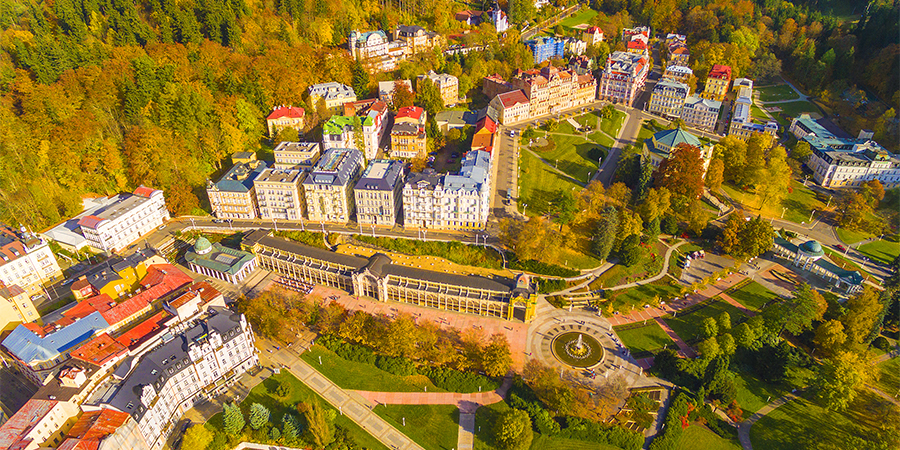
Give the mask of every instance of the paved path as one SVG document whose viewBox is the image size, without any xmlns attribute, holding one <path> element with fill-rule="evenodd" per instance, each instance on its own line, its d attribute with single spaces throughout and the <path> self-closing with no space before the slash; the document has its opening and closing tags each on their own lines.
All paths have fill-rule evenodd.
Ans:
<svg viewBox="0 0 900 450">
<path fill-rule="evenodd" d="M 876 387 L 866 384 L 865 387 L 872 392 L 886 400 L 900 407 L 900 402 L 896 398 Z"/>
<path fill-rule="evenodd" d="M 472 450 L 474 447 L 475 419 L 475 414 L 474 410 L 471 412 L 464 412 L 460 409 L 459 422 L 458 439 L 456 448 L 460 450 Z"/>
<path fill-rule="evenodd" d="M 750 441 L 750 428 L 754 423 L 770 412 L 784 404 L 799 397 L 793 393 L 788 394 L 779 398 L 764 406 L 750 417 L 739 424 L 738 425 L 738 430 L 739 440 L 743 449 L 744 450 L 752 450 L 752 445 Z"/>
<path fill-rule="evenodd" d="M 724 291 L 718 296 L 733 306 L 741 311 L 749 317 L 755 316 L 758 312 L 749 309 L 739 302 L 728 295 Z"/>
<path fill-rule="evenodd" d="M 608 288 L 605 290 L 611 291 L 631 288 L 654 282 L 664 277 L 668 272 L 669 264 L 669 260 L 672 252 L 680 246 L 686 243 L 688 241 L 682 241 L 668 248 L 663 259 L 663 266 L 659 274 L 649 278 L 635 282 L 620 285 Z"/>
<path fill-rule="evenodd" d="M 687 358 L 692 358 L 697 356 L 697 353 L 679 336 L 672 330 L 662 318 L 656 316 L 655 320 L 664 331 L 675 343 L 678 346 L 680 355 Z"/>
<path fill-rule="evenodd" d="M 583 187 L 585 186 L 585 183 L 578 180 L 573 177 L 567 173 L 558 169 L 551 164 L 546 160 L 540 157 L 537 153 L 528 148 L 524 150 L 536 157 L 553 171 L 562 176 L 571 180 L 575 183 Z"/>
<path fill-rule="evenodd" d="M 358 394 L 368 401 L 380 404 L 405 404 L 409 405 L 424 404 L 432 405 L 441 404 L 448 404 L 459 405 L 474 404 L 481 406 L 495 403 L 502 401 L 512 384 L 512 378 L 508 376 L 497 390 L 485 392 L 471 393 L 436 392 L 386 392 L 364 391 L 351 391 Z"/>
<path fill-rule="evenodd" d="M 369 405 L 359 400 L 351 393 L 343 390 L 300 358 L 299 354 L 285 350 L 271 354 L 271 359 L 276 362 L 285 365 L 290 372 L 345 415 L 391 449 L 404 450 L 413 450 L 423 448 L 417 444 L 371 410 Z"/>
</svg>

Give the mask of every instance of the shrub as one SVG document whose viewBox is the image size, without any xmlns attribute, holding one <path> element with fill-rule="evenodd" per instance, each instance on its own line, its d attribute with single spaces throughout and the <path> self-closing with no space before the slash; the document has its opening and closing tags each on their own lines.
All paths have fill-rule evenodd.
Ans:
<svg viewBox="0 0 900 450">
<path fill-rule="evenodd" d="M 557 279 L 535 278 L 534 282 L 538 283 L 538 292 L 543 294 L 547 294 L 552 292 L 556 292 L 565 289 L 567 285 L 566 281 L 562 279 Z"/>
<path fill-rule="evenodd" d="M 878 349 L 886 352 L 890 351 L 890 343 L 884 336 L 879 336 L 872 341 L 872 346 Z"/>
<path fill-rule="evenodd" d="M 465 393 L 478 392 L 480 387 L 483 392 L 495 390 L 499 387 L 499 382 L 495 380 L 482 375 L 470 372 L 461 372 L 453 369 L 440 367 L 422 369 L 422 373 L 428 377 L 436 387 L 452 392 L 461 392 Z"/>
<path fill-rule="evenodd" d="M 560 277 L 573 277 L 579 275 L 579 271 L 552 264 L 542 262 L 535 260 L 527 260 L 523 261 L 518 259 L 515 254 L 511 253 L 506 254 L 509 262 L 508 267 L 513 270 L 519 270 L 544 275 Z"/>
<path fill-rule="evenodd" d="M 349 361 L 371 364 L 375 364 L 376 360 L 376 356 L 370 349 L 366 347 L 345 342 L 334 336 L 322 336 L 316 342 L 334 352 L 340 357 Z"/>
<path fill-rule="evenodd" d="M 606 445 L 627 450 L 639 450 L 643 446 L 644 438 L 640 433 L 628 430 L 615 425 L 609 425 L 586 420 L 576 417 L 566 417 L 566 428 L 559 433 L 560 437 L 574 439 Z"/>
<path fill-rule="evenodd" d="M 567 306 L 568 302 L 560 294 L 555 296 L 550 296 L 546 297 L 547 301 L 552 305 L 557 308 L 563 308 Z"/>
<path fill-rule="evenodd" d="M 303 231 L 280 231 L 274 232 L 274 236 L 282 237 L 314 247 L 321 248 L 326 248 L 322 233 Z"/>
<path fill-rule="evenodd" d="M 378 356 L 375 361 L 375 366 L 384 371 L 400 376 L 407 376 L 417 374 L 416 366 L 410 359 L 401 357 Z"/>
<path fill-rule="evenodd" d="M 502 268 L 502 258 L 494 248 L 469 245 L 456 241 L 447 242 L 437 241 L 422 241 L 407 239 L 388 238 L 359 235 L 354 235 L 354 239 L 364 243 L 394 252 L 412 255 L 427 255 L 440 257 L 461 265 L 498 269 Z"/>
</svg>

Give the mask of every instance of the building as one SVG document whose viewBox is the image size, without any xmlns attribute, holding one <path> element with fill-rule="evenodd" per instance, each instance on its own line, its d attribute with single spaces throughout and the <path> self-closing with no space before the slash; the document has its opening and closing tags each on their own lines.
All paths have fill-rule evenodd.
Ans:
<svg viewBox="0 0 900 450">
<path fill-rule="evenodd" d="M 339 114 L 344 103 L 357 101 L 356 93 L 351 87 L 335 82 L 327 82 L 318 84 L 310 85 L 308 89 L 308 93 L 311 105 L 317 105 L 319 100 L 323 100 L 326 108 L 335 114 Z"/>
<path fill-rule="evenodd" d="M 572 55 L 583 55 L 587 48 L 587 44 L 583 41 L 579 39 L 572 37 L 568 37 L 564 39 L 565 47 L 565 52 Z"/>
<path fill-rule="evenodd" d="M 186 252 L 185 259 L 188 263 L 191 271 L 234 284 L 240 284 L 256 267 L 256 261 L 254 255 L 240 250 L 230 248 L 218 243 L 212 243 L 202 235 L 195 242 L 191 250 Z"/>
<path fill-rule="evenodd" d="M 649 40 L 651 33 L 650 27 L 645 26 L 640 26 L 632 28 L 624 28 L 622 34 L 622 42 L 626 42 L 630 41 L 634 39 L 642 39 Z"/>
<path fill-rule="evenodd" d="M 357 221 L 360 225 L 392 227 L 399 222 L 402 203 L 403 174 L 404 162 L 395 160 L 373 160 L 368 166 L 356 184 L 354 191 Z"/>
<path fill-rule="evenodd" d="M 154 249 L 144 247 L 126 256 L 115 256 L 107 260 L 108 264 L 98 266 L 81 276 L 70 284 L 70 288 L 76 300 L 80 300 L 104 294 L 113 299 L 117 299 L 133 290 L 148 272 L 151 265 L 168 263 Z"/>
<path fill-rule="evenodd" d="M 864 277 L 857 271 L 847 270 L 836 265 L 825 255 L 820 243 L 813 240 L 803 242 L 799 244 L 786 239 L 776 232 L 772 251 L 775 255 L 786 259 L 786 266 L 790 264 L 816 275 L 833 284 L 837 289 L 842 289 L 848 294 L 854 294 L 863 290 Z"/>
<path fill-rule="evenodd" d="M 667 65 L 685 66 L 686 67 L 690 65 L 690 49 L 681 41 L 676 41 L 669 44 L 667 48 Z"/>
<path fill-rule="evenodd" d="M 388 81 L 378 82 L 378 88 L 379 90 L 378 99 L 389 105 L 393 105 L 393 97 L 398 85 L 403 85 L 411 92 L 413 92 L 411 80 L 396 80 L 394 81 Z"/>
<path fill-rule="evenodd" d="M 21 450 L 36 450 L 40 448 L 57 447 L 61 444 L 66 431 L 75 423 L 74 419 L 80 412 L 78 406 L 70 402 L 39 399 L 31 399 L 0 427 L 0 449 Z"/>
<path fill-rule="evenodd" d="M 344 290 L 358 296 L 366 296 L 381 301 L 395 301 L 433 308 L 527 322 L 534 317 L 536 299 L 528 275 L 519 275 L 515 280 L 499 277 L 489 278 L 473 275 L 466 275 L 437 272 L 394 264 L 385 254 L 376 254 L 369 258 L 361 258 L 312 247 L 288 240 L 270 236 L 262 229 L 249 234 L 242 245 L 250 249 L 256 254 L 261 266 L 287 278 L 310 284 L 320 284 Z"/>
<path fill-rule="evenodd" d="M 567 68 L 579 75 L 590 75 L 595 68 L 594 59 L 583 55 L 579 55 L 570 57 Z"/>
<path fill-rule="evenodd" d="M 40 315 L 29 296 L 23 289 L 16 285 L 7 286 L 0 282 L 0 332 L 10 330 L 23 323 L 34 322 L 40 319 Z"/>
<path fill-rule="evenodd" d="M 254 184 L 255 179 L 268 167 L 265 162 L 257 160 L 255 154 L 251 154 L 247 160 L 238 159 L 229 171 L 224 174 L 217 182 L 208 181 L 206 190 L 212 210 L 214 216 L 220 219 L 255 219 L 259 217 Z"/>
<path fill-rule="evenodd" d="M 117 378 L 121 380 L 114 393 L 100 400 L 99 405 L 129 414 L 137 422 L 140 433 L 151 450 L 161 450 L 182 415 L 199 401 L 219 395 L 239 379 L 242 374 L 259 363 L 254 343 L 255 337 L 244 316 L 227 309 L 212 307 L 208 316 L 195 322 L 191 327 L 143 355 L 137 363 L 131 366 L 122 366 L 116 372 Z"/>
<path fill-rule="evenodd" d="M 726 95 L 729 91 L 732 75 L 732 70 L 730 66 L 715 64 L 709 72 L 701 97 L 707 99 L 719 101 L 723 101 Z"/>
<path fill-rule="evenodd" d="M 84 217 L 92 215 L 96 212 L 113 204 L 118 200 L 118 195 L 111 197 L 104 197 L 88 198 L 82 199 L 83 211 L 75 216 L 66 219 L 62 222 L 49 230 L 39 233 L 44 237 L 54 241 L 64 249 L 71 252 L 81 251 L 89 247 L 89 242 L 81 232 L 78 222 Z"/>
<path fill-rule="evenodd" d="M 531 118 L 530 111 L 530 102 L 522 90 L 517 89 L 510 92 L 500 94 L 493 98 L 490 103 L 489 108 L 497 112 L 498 119 L 502 125 L 508 125 L 520 122 Z"/>
<path fill-rule="evenodd" d="M 592 103 L 596 100 L 596 81 L 591 74 L 579 75 L 571 70 L 558 68 L 553 66 L 547 66 L 537 70 L 517 71 L 510 83 L 513 89 L 521 89 L 529 101 L 529 118 L 535 118 L 550 114 L 555 114 L 584 105 Z"/>
<path fill-rule="evenodd" d="M 435 32 L 430 32 L 421 27 L 417 26 L 398 25 L 395 29 L 393 35 L 393 40 L 405 43 L 411 55 L 419 54 L 420 53 L 442 48 L 446 45 L 446 40 L 442 36 Z"/>
<path fill-rule="evenodd" d="M 63 274 L 53 253 L 50 248 L 48 240 L 37 236 L 23 227 L 18 231 L 8 226 L 0 224 L 0 283 L 8 288 L 15 286 L 19 288 L 30 298 L 34 296 L 45 294 L 44 286 L 63 279 Z M 31 311 L 26 307 L 23 312 Z M 35 320 L 36 316 L 27 321 Z"/>
<path fill-rule="evenodd" d="M 98 410 L 86 411 L 78 419 L 70 429 L 66 438 L 57 450 L 118 450 L 122 449 L 141 450 L 150 450 L 136 423 L 129 414 L 106 408 Z"/>
<path fill-rule="evenodd" d="M 604 34 L 601 28 L 597 26 L 591 26 L 582 32 L 582 40 L 589 46 L 596 45 L 604 41 Z"/>
<path fill-rule="evenodd" d="M 814 120 L 807 113 L 793 119 L 789 130 L 799 139 L 808 143 L 813 152 L 806 164 L 812 170 L 815 181 L 824 187 L 857 187 L 870 180 L 879 180 L 887 190 L 900 186 L 900 157 L 890 153 L 870 138 L 870 134 L 863 129 L 857 138 L 838 137 Z"/>
<path fill-rule="evenodd" d="M 508 92 L 517 89 L 512 86 L 512 84 L 503 79 L 500 75 L 495 73 L 484 77 L 482 81 L 482 91 L 485 96 L 492 99 L 502 93 Z"/>
<path fill-rule="evenodd" d="M 422 108 L 415 106 L 400 108 L 394 118 L 394 122 L 391 132 L 391 156 L 395 158 L 412 159 L 419 157 L 424 157 L 427 150 L 427 136 L 425 126 L 427 117 L 427 113 Z"/>
<path fill-rule="evenodd" d="M 360 143 L 355 135 L 357 127 L 361 127 L 363 135 L 361 141 L 363 148 L 358 148 L 364 155 L 366 159 L 374 159 L 377 155 L 380 143 L 388 122 L 388 108 L 386 103 L 375 99 L 370 99 L 357 102 L 348 102 L 343 105 L 344 115 L 334 115 L 323 126 L 323 146 L 325 150 L 333 148 L 357 148 Z"/>
<path fill-rule="evenodd" d="M 623 29 L 622 40 L 626 48 L 626 52 L 649 57 L 649 50 L 650 46 L 649 42 L 650 36 L 650 31 L 649 27 L 637 27 L 630 29 Z"/>
<path fill-rule="evenodd" d="M 475 132 L 472 138 L 471 146 L 471 150 L 482 150 L 492 154 L 496 139 L 498 128 L 497 123 L 487 110 L 484 115 L 476 124 Z"/>
<path fill-rule="evenodd" d="M 310 170 L 318 160 L 321 152 L 320 144 L 316 142 L 294 142 L 282 141 L 274 148 L 275 169 L 295 169 Z"/>
<path fill-rule="evenodd" d="M 721 110 L 721 101 L 705 99 L 696 94 L 692 94 L 685 99 L 681 115 L 682 120 L 688 125 L 693 127 L 711 132 L 715 130 L 717 121 Z"/>
<path fill-rule="evenodd" d="M 403 190 L 404 226 L 428 229 L 479 230 L 485 227 L 489 212 L 490 194 L 490 173 L 491 163 L 490 152 L 474 150 L 467 153 L 462 162 L 462 168 L 458 174 L 441 176 L 429 171 L 410 175 Z"/>
<path fill-rule="evenodd" d="M 297 221 L 303 217 L 305 207 L 304 203 L 305 198 L 301 190 L 301 184 L 306 176 L 307 171 L 288 169 L 266 169 L 253 181 L 259 210 L 259 218 L 266 220 L 282 220 Z"/>
<path fill-rule="evenodd" d="M 375 71 L 390 71 L 396 69 L 396 61 L 388 57 L 388 45 L 389 41 L 385 32 L 381 30 L 372 31 L 360 33 L 359 31 L 353 30 L 350 34 L 348 40 L 348 47 L 352 58 L 361 61 L 365 64 L 371 65 Z"/>
<path fill-rule="evenodd" d="M 284 129 L 295 129 L 299 134 L 303 134 L 305 112 L 303 108 L 288 105 L 288 106 L 281 105 L 274 107 L 272 112 L 266 117 L 267 126 L 270 138 L 273 138 Z"/>
<path fill-rule="evenodd" d="M 445 134 L 452 129 L 457 129 L 461 130 L 468 126 L 474 126 L 477 121 L 477 114 L 472 111 L 446 110 L 436 114 L 435 118 L 438 128 Z"/>
<path fill-rule="evenodd" d="M 644 157 L 649 159 L 653 167 L 657 169 L 663 160 L 668 159 L 674 150 L 680 145 L 684 144 L 696 147 L 701 150 L 701 156 L 704 161 L 704 172 L 712 158 L 713 146 L 704 146 L 696 136 L 678 127 L 677 129 L 665 130 L 655 133 L 651 138 L 644 141 L 643 150 Z"/>
<path fill-rule="evenodd" d="M 547 60 L 555 58 L 561 58 L 564 56 L 565 48 L 565 42 L 563 39 L 559 39 L 552 37 L 539 37 L 534 39 L 526 41 L 525 45 L 532 51 L 534 64 L 539 64 Z"/>
<path fill-rule="evenodd" d="M 753 81 L 745 78 L 734 79 L 734 89 L 736 96 L 732 117 L 728 130 L 728 135 L 737 137 L 742 140 L 746 141 L 754 134 L 766 134 L 775 137 L 777 133 L 778 127 L 777 123 L 773 121 L 769 121 L 764 124 L 754 123 L 751 113 L 751 109 L 753 102 Z"/>
<path fill-rule="evenodd" d="M 609 55 L 601 76 L 599 91 L 599 99 L 631 106 L 643 88 L 649 71 L 648 57 L 625 52 L 614 52 Z"/>
<path fill-rule="evenodd" d="M 655 114 L 670 118 L 677 118 L 681 117 L 685 100 L 690 92 L 690 88 L 685 84 L 665 78 L 657 82 L 651 94 L 650 100 L 648 104 L 648 111 Z"/>
<path fill-rule="evenodd" d="M 306 200 L 309 220 L 320 222 L 330 222 L 345 223 L 350 220 L 354 212 L 353 189 L 364 164 L 362 152 L 352 149 L 328 149 L 320 159 L 312 171 L 302 183 Z"/>
<path fill-rule="evenodd" d="M 146 187 L 140 186 L 130 194 L 120 194 L 115 202 L 88 215 L 79 220 L 78 224 L 82 233 L 91 247 L 106 252 L 115 252 L 124 248 L 165 223 L 170 217 L 165 204 L 165 199 L 162 191 Z"/>
<path fill-rule="evenodd" d="M 477 26 L 484 22 L 488 22 L 493 25 L 497 33 L 505 33 L 509 27 L 508 17 L 506 13 L 502 11 L 496 1 L 490 10 L 484 11 L 479 11 L 467 10 L 455 13 L 455 20 L 463 22 L 471 26 Z"/>
<path fill-rule="evenodd" d="M 447 74 L 438 74 L 433 71 L 429 71 L 427 74 L 418 76 L 418 82 L 426 78 L 430 80 L 438 88 L 445 107 L 455 105 L 459 102 L 458 81 L 457 77 Z"/>
<path fill-rule="evenodd" d="M 404 227 L 433 228 L 444 219 L 445 210 L 443 202 L 443 176 L 432 169 L 426 169 L 422 172 L 411 172 L 407 178 L 403 190 L 403 205 L 402 209 L 404 220 Z"/>
<path fill-rule="evenodd" d="M 446 41 L 437 33 L 429 32 L 418 26 L 399 25 L 393 32 L 393 40 L 389 41 L 386 32 L 379 30 L 366 32 L 352 31 L 348 38 L 348 47 L 352 57 L 362 62 L 370 73 L 379 73 L 392 71 L 396 69 L 398 63 L 414 55 L 434 49 L 441 49 Z"/>
<path fill-rule="evenodd" d="M 690 79 L 693 75 L 693 70 L 685 66 L 677 65 L 669 65 L 666 69 L 663 75 L 663 79 L 669 79 L 681 83 L 688 84 Z"/>
</svg>

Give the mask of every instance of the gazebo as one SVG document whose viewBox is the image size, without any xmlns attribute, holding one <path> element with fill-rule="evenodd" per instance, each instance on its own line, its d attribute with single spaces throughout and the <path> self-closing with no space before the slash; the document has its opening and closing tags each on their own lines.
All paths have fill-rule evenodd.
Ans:
<svg viewBox="0 0 900 450">
<path fill-rule="evenodd" d="M 842 289 L 851 294 L 862 290 L 863 277 L 859 272 L 843 269 L 824 257 L 824 251 L 820 243 L 814 240 L 810 240 L 798 245 L 793 243 L 776 233 L 773 248 L 775 253 L 791 260 L 792 264 L 834 283 L 835 287 Z"/>
</svg>

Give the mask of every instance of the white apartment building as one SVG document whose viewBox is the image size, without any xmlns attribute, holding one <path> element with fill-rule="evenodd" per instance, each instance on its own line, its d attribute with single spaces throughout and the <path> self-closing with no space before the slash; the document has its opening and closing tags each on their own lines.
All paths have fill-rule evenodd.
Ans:
<svg viewBox="0 0 900 450">
<path fill-rule="evenodd" d="M 707 131 L 714 131 L 721 109 L 722 102 L 715 100 L 706 99 L 694 94 L 685 99 L 684 105 L 682 109 L 681 117 L 687 125 Z"/>
<path fill-rule="evenodd" d="M 355 198 L 357 221 L 360 225 L 393 227 L 400 217 L 400 211 L 402 204 L 403 172 L 404 162 L 396 160 L 374 160 L 369 165 L 357 183 L 354 190 Z"/>
<path fill-rule="evenodd" d="M 259 215 L 254 184 L 254 180 L 268 167 L 264 161 L 258 161 L 253 154 L 247 158 L 241 158 L 231 157 L 235 162 L 234 166 L 216 182 L 208 181 L 206 190 L 213 213 L 218 219 L 257 219 Z"/>
<path fill-rule="evenodd" d="M 266 169 L 255 179 L 254 184 L 259 212 L 259 218 L 269 220 L 276 219 L 296 221 L 301 219 L 303 215 L 305 198 L 301 191 L 301 184 L 306 175 L 306 171 L 291 169 L 271 169 Z"/>
<path fill-rule="evenodd" d="M 64 439 L 64 435 L 68 428 L 67 423 L 80 412 L 78 405 L 67 401 L 61 401 L 41 399 L 31 399 L 0 427 L 0 448 L 4 449 L 27 450 L 36 450 L 40 448 L 57 447 Z"/>
<path fill-rule="evenodd" d="M 442 176 L 430 171 L 412 174 L 404 186 L 403 195 L 404 226 L 414 228 L 464 230 L 479 230 L 485 228 L 488 217 L 490 204 L 490 184 L 491 156 L 487 151 L 475 150 L 467 153 L 459 174 Z"/>
<path fill-rule="evenodd" d="M 0 223 L 0 283 L 8 288 L 19 287 L 29 297 L 44 293 L 44 286 L 57 281 L 63 278 L 63 274 L 53 253 L 50 249 L 48 241 L 25 230 L 17 231 Z M 25 317 L 25 321 L 34 321 L 37 317 Z M 34 307 L 22 310 L 30 312 Z"/>
<path fill-rule="evenodd" d="M 321 145 L 317 142 L 294 142 L 282 141 L 274 149 L 275 169 L 300 169 L 311 170 L 314 165 L 317 161 L 321 152 Z"/>
<path fill-rule="evenodd" d="M 690 88 L 686 84 L 670 79 L 663 78 L 657 83 L 652 91 L 648 107 L 649 112 L 666 117 L 673 118 L 681 117 L 684 104 L 686 99 L 690 92 Z"/>
<path fill-rule="evenodd" d="M 115 202 L 79 220 L 78 224 L 82 233 L 91 247 L 106 252 L 116 252 L 126 247 L 163 224 L 171 218 L 166 208 L 163 191 L 146 187 L 140 186 L 131 194 L 120 194 Z"/>
<path fill-rule="evenodd" d="M 220 394 L 239 379 L 242 374 L 258 363 L 258 355 L 254 344 L 255 338 L 251 328 L 243 315 L 224 308 L 211 307 L 208 316 L 197 321 L 191 327 L 143 355 L 137 364 L 121 366 L 113 375 L 122 381 L 115 390 L 100 400 L 99 404 L 130 414 L 137 423 L 141 433 L 151 450 L 161 449 L 184 413 L 200 401 Z"/>
<path fill-rule="evenodd" d="M 308 94 L 311 101 L 311 108 L 315 108 L 320 98 L 324 101 L 325 107 L 333 113 L 340 113 L 343 103 L 356 102 L 357 98 L 355 91 L 350 87 L 337 82 L 318 83 L 308 87 Z"/>
<path fill-rule="evenodd" d="M 643 88 L 649 71 L 648 57 L 644 55 L 625 52 L 614 52 L 608 56 L 607 63 L 601 75 L 598 97 L 602 100 L 606 100 L 615 103 L 622 103 L 630 107 Z"/>
<path fill-rule="evenodd" d="M 353 189 L 363 167 L 364 162 L 362 153 L 354 149 L 330 149 L 325 152 L 312 171 L 302 183 L 306 201 L 308 216 L 310 221 L 346 223 L 350 220 L 354 212 L 354 196 Z"/>
</svg>

